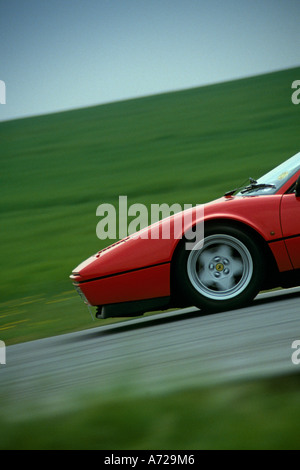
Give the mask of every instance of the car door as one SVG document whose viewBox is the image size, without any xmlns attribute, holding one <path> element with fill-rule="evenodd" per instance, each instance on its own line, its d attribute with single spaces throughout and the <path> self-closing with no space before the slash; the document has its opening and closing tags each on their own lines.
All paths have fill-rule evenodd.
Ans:
<svg viewBox="0 0 300 470">
<path fill-rule="evenodd" d="M 284 194 L 282 198 L 281 209 L 281 219 L 282 229 L 283 235 L 288 252 L 294 269 L 300 269 L 300 197 L 296 197 L 294 192 L 290 194 Z"/>
</svg>

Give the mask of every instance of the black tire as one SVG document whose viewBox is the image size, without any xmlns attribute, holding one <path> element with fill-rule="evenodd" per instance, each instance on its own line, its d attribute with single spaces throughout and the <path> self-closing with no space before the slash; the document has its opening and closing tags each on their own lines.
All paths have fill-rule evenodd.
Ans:
<svg viewBox="0 0 300 470">
<path fill-rule="evenodd" d="M 240 229 L 219 225 L 205 229 L 205 236 L 203 246 L 199 243 L 195 245 L 194 250 L 187 250 L 185 240 L 182 240 L 173 265 L 173 287 L 178 297 L 184 300 L 185 304 L 194 306 L 204 311 L 216 312 L 238 308 L 250 303 L 261 289 L 265 274 L 265 263 L 262 251 L 255 239 Z"/>
</svg>

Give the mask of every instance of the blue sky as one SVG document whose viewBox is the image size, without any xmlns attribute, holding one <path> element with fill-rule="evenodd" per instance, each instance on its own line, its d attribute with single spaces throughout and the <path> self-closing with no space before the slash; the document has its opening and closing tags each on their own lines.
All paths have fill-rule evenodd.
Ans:
<svg viewBox="0 0 300 470">
<path fill-rule="evenodd" d="M 82 0 L 0 0 L 0 79 L 6 83 L 6 105 L 0 105 L 0 120 L 10 119 L 105 103 L 125 99 L 204 85 L 296 66 L 300 66 L 300 0 Z"/>
</svg>

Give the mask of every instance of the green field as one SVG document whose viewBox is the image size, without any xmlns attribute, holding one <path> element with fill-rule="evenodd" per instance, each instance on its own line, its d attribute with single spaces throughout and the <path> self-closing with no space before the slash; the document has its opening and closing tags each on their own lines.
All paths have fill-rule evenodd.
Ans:
<svg viewBox="0 0 300 470">
<path fill-rule="evenodd" d="M 241 449 L 294 450 L 299 449 L 299 424 L 300 418 L 299 395 L 299 375 L 224 385 L 217 387 L 185 390 L 164 395 L 126 398 L 120 397 L 102 397 L 86 394 L 82 399 L 79 407 L 73 405 L 58 413 L 52 408 L 52 414 L 46 409 L 42 416 L 33 412 L 31 417 L 14 416 L 9 420 L 0 417 L 0 449 L 35 449 L 107 450 L 100 456 L 111 455 L 108 450 L 180 450 Z"/>
<path fill-rule="evenodd" d="M 2 269 L 1 279 L 0 338 L 9 344 L 101 325 L 99 321 L 94 322 L 72 287 L 69 277 L 70 271 L 83 260 L 112 241 L 100 241 L 96 236 L 96 207 L 105 202 L 117 205 L 119 195 L 128 195 L 128 205 L 137 202 L 145 204 L 162 203 L 196 204 L 214 199 L 245 181 L 249 176 L 257 177 L 300 150 L 300 107 L 291 103 L 291 83 L 300 76 L 300 68 L 209 86 L 66 112 L 0 123 L 1 153 L 1 227 L 0 238 Z"/>
</svg>

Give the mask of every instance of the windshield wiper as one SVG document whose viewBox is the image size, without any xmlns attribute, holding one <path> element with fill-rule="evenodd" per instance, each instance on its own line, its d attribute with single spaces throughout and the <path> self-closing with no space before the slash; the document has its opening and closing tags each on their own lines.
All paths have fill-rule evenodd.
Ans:
<svg viewBox="0 0 300 470">
<path fill-rule="evenodd" d="M 255 183 L 253 182 L 248 186 L 241 190 L 241 194 L 242 194 L 249 191 L 258 189 L 267 188 L 275 188 L 277 187 L 273 184 L 264 184 L 262 183 L 260 184 L 256 182 Z"/>
<path fill-rule="evenodd" d="M 268 184 L 258 183 L 255 179 L 250 177 L 249 179 L 250 183 L 248 186 L 243 186 L 240 188 L 236 188 L 231 190 L 224 194 L 224 196 L 231 196 L 238 191 L 240 191 L 241 194 L 243 194 L 249 191 L 252 191 L 252 189 L 271 188 L 276 188 L 275 184 Z"/>
<path fill-rule="evenodd" d="M 225 198 L 226 196 L 230 196 L 232 195 L 238 191 L 242 194 L 249 191 L 257 189 L 266 188 L 275 188 L 277 187 L 273 184 L 261 184 L 251 177 L 249 177 L 250 185 L 246 186 L 247 187 L 243 186 L 229 191 L 224 194 Z"/>
</svg>

